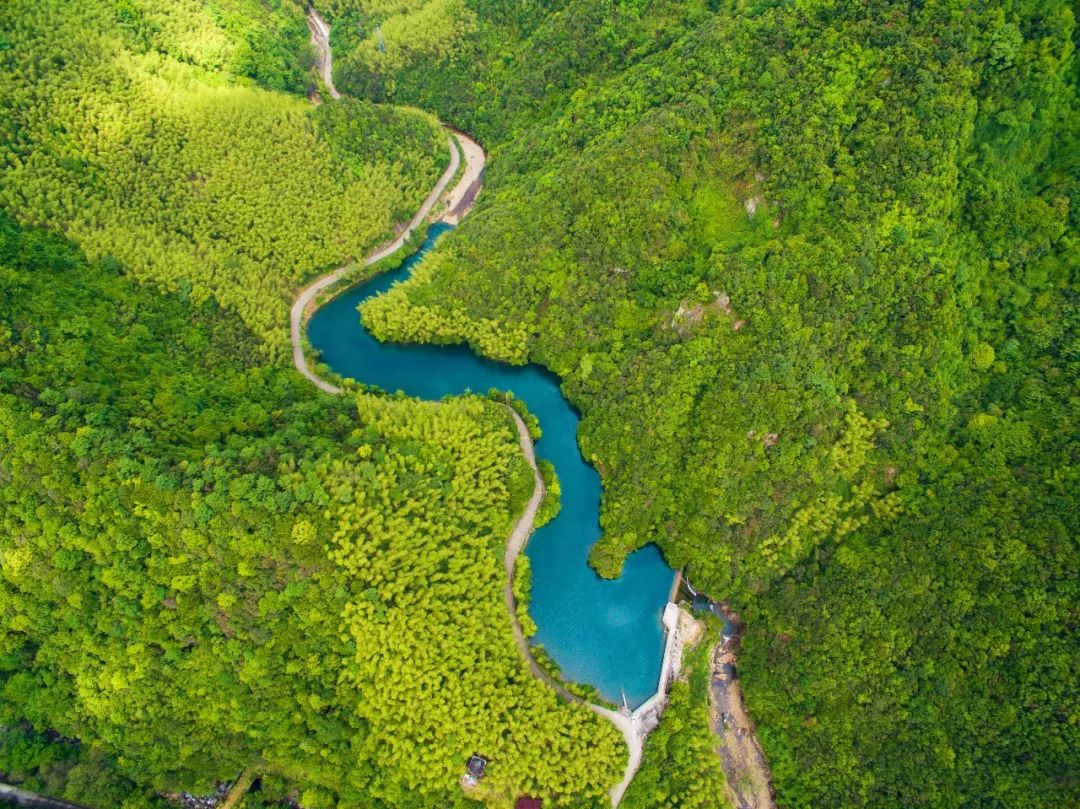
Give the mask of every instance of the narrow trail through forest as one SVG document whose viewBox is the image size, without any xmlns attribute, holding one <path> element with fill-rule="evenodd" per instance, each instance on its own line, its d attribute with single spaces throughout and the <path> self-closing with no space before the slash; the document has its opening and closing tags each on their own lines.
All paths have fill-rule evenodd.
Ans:
<svg viewBox="0 0 1080 809">
<path fill-rule="evenodd" d="M 303 346 L 303 323 L 310 307 L 321 292 L 339 281 L 353 268 L 353 264 L 346 264 L 318 278 L 302 290 L 294 301 L 290 314 L 290 326 L 293 361 L 296 369 L 323 391 L 333 394 L 340 393 L 340 388 L 320 378 L 309 368 Z M 463 135 L 451 135 L 448 140 L 452 160 L 436 185 L 400 235 L 387 244 L 377 249 L 363 260 L 363 266 L 369 266 L 401 249 L 416 229 L 422 225 L 459 169 L 461 158 L 456 139 L 467 137 Z M 464 182 L 468 177 L 467 172 L 458 183 Z"/>
<path fill-rule="evenodd" d="M 633 717 L 592 703 L 570 692 L 538 664 L 517 617 L 517 607 L 513 592 L 514 571 L 517 559 L 527 543 L 534 528 L 536 514 L 545 494 L 545 485 L 536 463 L 534 446 L 526 424 L 518 413 L 508 406 L 517 428 L 520 447 L 534 474 L 534 490 L 526 507 L 513 528 L 504 552 L 504 564 L 506 575 L 504 586 L 504 599 L 511 621 L 514 638 L 520 654 L 527 663 L 533 676 L 553 688 L 564 700 L 584 705 L 613 724 L 622 734 L 627 745 L 629 757 L 623 780 L 611 789 L 612 804 L 617 807 L 639 767 L 643 756 L 644 740 Z"/>
<path fill-rule="evenodd" d="M 642 762 L 646 738 L 659 720 L 666 692 L 664 675 L 656 694 L 636 712 L 614 711 L 576 696 L 538 664 L 518 619 L 513 587 L 515 564 L 534 530 L 536 515 L 545 494 L 544 482 L 536 464 L 534 446 L 526 424 L 513 408 L 506 406 L 517 428 L 520 448 L 534 474 L 534 488 L 527 505 L 513 527 L 504 550 L 504 599 L 515 643 L 532 676 L 551 687 L 564 700 L 581 704 L 613 724 L 621 733 L 628 747 L 628 760 L 623 779 L 610 790 L 612 805 L 617 807 Z M 735 656 L 724 639 L 714 650 L 714 670 L 710 690 L 710 723 L 719 741 L 719 753 L 729 780 L 728 797 L 738 809 L 774 809 L 768 771 L 736 684 L 719 679 L 726 669 L 726 655 Z M 469 213 L 482 184 L 485 156 L 482 147 L 463 133 L 450 131 L 451 163 L 400 235 L 365 258 L 362 265 L 369 266 L 401 249 L 416 230 L 424 224 L 442 199 L 442 212 L 435 220 L 455 225 Z M 316 279 L 299 293 L 292 307 L 290 321 L 293 358 L 296 369 L 320 389 L 334 395 L 342 389 L 319 377 L 309 366 L 303 345 L 305 319 L 311 314 L 320 293 L 341 280 L 354 266 L 346 265 Z M 311 8 L 308 23 L 317 56 L 316 66 L 331 97 L 341 98 L 333 83 L 329 25 Z M 682 619 L 677 617 L 668 635 L 678 647 Z M 452 188 L 447 188 L 465 161 L 464 170 Z M 678 664 L 668 679 L 677 675 Z M 671 603 L 674 616 L 680 612 Z"/>
<path fill-rule="evenodd" d="M 340 94 L 334 85 L 332 71 L 332 52 L 329 41 L 330 27 L 314 8 L 309 7 L 308 14 L 308 24 L 312 42 L 316 52 L 315 68 L 319 73 L 328 92 L 335 99 L 340 99 Z"/>
</svg>

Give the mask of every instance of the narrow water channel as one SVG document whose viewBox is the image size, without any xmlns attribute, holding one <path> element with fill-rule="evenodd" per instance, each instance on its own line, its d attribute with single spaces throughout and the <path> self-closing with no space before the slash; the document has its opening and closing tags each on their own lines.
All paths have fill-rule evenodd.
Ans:
<svg viewBox="0 0 1080 809">
<path fill-rule="evenodd" d="M 339 374 L 392 392 L 398 391 L 430 401 L 471 391 L 482 394 L 493 388 L 515 393 L 539 419 L 544 435 L 536 445 L 537 455 L 552 462 L 562 485 L 562 508 L 557 518 L 534 534 L 526 549 L 533 571 L 530 613 L 539 630 L 532 642 L 544 646 L 569 680 L 594 685 L 611 702 L 621 702 L 623 692 L 632 708 L 645 701 L 657 687 L 663 648 L 661 617 L 674 574 L 653 546 L 644 547 L 627 560 L 622 578 L 613 581 L 600 579 L 587 564 L 588 551 L 601 534 L 598 521 L 601 488 L 599 476 L 581 457 L 576 441 L 578 415 L 562 395 L 556 377 L 538 366 L 514 367 L 479 357 L 464 346 L 403 345 L 378 342 L 363 327 L 356 309 L 360 303 L 408 277 L 412 268 L 450 226 L 438 223 L 430 228 L 423 246 L 398 269 L 359 284 L 320 308 L 310 319 L 307 336 L 323 361 Z"/>
</svg>

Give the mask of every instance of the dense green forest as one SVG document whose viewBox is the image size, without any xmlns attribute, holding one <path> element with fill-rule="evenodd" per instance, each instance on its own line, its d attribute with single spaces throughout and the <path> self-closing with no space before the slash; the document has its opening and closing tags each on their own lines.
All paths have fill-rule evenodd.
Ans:
<svg viewBox="0 0 1080 809">
<path fill-rule="evenodd" d="M 290 292 L 321 269 L 361 256 L 413 212 L 448 160 L 445 135 L 431 115 L 356 99 L 316 106 L 294 95 L 314 89 L 303 7 L 289 2 L 5 2 L 0 16 L 0 345 L 0 777 L 103 809 L 157 806 L 160 791 L 207 793 L 251 766 L 262 788 L 243 803 L 261 807 L 288 796 L 308 807 L 425 807 L 469 804 L 457 782 L 471 753 L 490 758 L 488 777 L 474 797 L 498 805 L 522 793 L 544 794 L 563 806 L 605 805 L 626 750 L 612 727 L 533 680 L 517 654 L 502 598 L 502 545 L 526 498 L 520 482 L 531 478 L 504 407 L 476 396 L 438 405 L 361 393 L 329 398 L 276 361 L 283 357 Z"/>
<path fill-rule="evenodd" d="M 432 117 L 360 101 L 314 107 L 300 97 L 265 91 L 253 82 L 297 90 L 299 57 L 294 52 L 307 31 L 299 6 L 291 3 L 269 15 L 256 0 L 234 0 L 228 3 L 91 0 L 79 3 L 12 0 L 0 8 L 0 204 L 23 221 L 62 230 L 94 256 L 113 256 L 136 278 L 201 301 L 211 298 L 234 310 L 261 337 L 270 358 L 285 356 L 289 294 L 316 270 L 357 258 L 390 233 L 393 223 L 410 218 L 449 159 L 445 137 Z"/>
<path fill-rule="evenodd" d="M 380 337 L 460 343 L 511 362 L 537 361 L 557 372 L 583 416 L 581 442 L 606 488 L 594 565 L 613 576 L 629 551 L 652 541 L 702 589 L 730 602 L 748 623 L 739 670 L 782 806 L 1048 807 L 1080 804 L 1076 607 L 1080 603 L 1078 250 L 1080 151 L 1075 7 L 1065 0 L 611 0 L 318 0 L 332 24 L 337 86 L 358 100 L 315 106 L 303 5 L 292 0 L 7 0 L 0 11 L 0 322 L 0 772 L 27 785 L 103 807 L 154 807 L 158 790 L 208 791 L 250 765 L 264 776 L 252 808 L 289 796 L 309 808 L 469 806 L 456 781 L 472 752 L 492 758 L 480 797 L 495 806 L 525 792 L 571 807 L 605 806 L 625 752 L 612 728 L 536 683 L 516 654 L 502 602 L 502 543 L 527 493 L 513 426 L 497 403 L 473 397 L 433 405 L 357 391 L 329 398 L 283 367 L 289 293 L 320 269 L 358 258 L 412 212 L 448 160 L 438 117 L 479 137 L 491 155 L 480 205 L 404 286 L 365 306 L 365 321 Z M 625 805 L 718 806 L 722 783 L 704 733 L 704 650 L 673 699 Z M 525 601 L 528 569 L 514 585 Z"/>
<path fill-rule="evenodd" d="M 117 809 L 168 809 L 167 801 L 122 775 L 115 762 L 101 751 L 92 749 L 52 732 L 39 732 L 24 723 L 11 727 L 0 726 L 0 781 L 18 784 L 22 789 L 42 795 L 64 799 L 87 806 L 113 807 Z"/>
<path fill-rule="evenodd" d="M 4 361 L 0 376 L 0 571 L 0 726 L 26 721 L 87 742 L 115 757 L 121 775 L 156 789 L 208 790 L 250 765 L 299 783 L 305 807 L 458 805 L 464 761 L 478 749 L 493 760 L 485 786 L 494 798 L 529 790 L 586 806 L 618 779 L 623 748 L 614 730 L 580 706 L 566 705 L 529 674 L 515 649 L 502 600 L 502 546 L 522 503 L 507 487 L 525 465 L 508 415 L 498 404 L 475 396 L 437 405 L 371 395 L 325 397 L 294 372 L 255 365 L 260 345 L 236 317 L 212 305 L 138 288 L 110 260 L 90 264 L 61 240 L 19 228 L 7 218 L 0 221 L 0 328 Z"/>
<path fill-rule="evenodd" d="M 750 624 L 740 671 L 783 806 L 1063 806 L 1080 802 L 1076 616 L 1078 597 L 1078 312 L 1078 64 L 1073 6 L 1063 0 L 868 2 L 564 2 L 511 4 L 464 0 L 466 21 L 438 53 L 412 49 L 394 33 L 455 12 L 448 3 L 324 3 L 339 24 L 339 85 L 370 97 L 416 104 L 479 136 L 492 153 L 482 205 L 407 284 L 365 307 L 365 319 L 382 338 L 461 341 L 508 361 L 537 360 L 556 371 L 583 414 L 581 445 L 604 477 L 603 539 L 592 555 L 599 571 L 615 575 L 628 551 L 653 541 L 702 588 L 735 604 Z"/>
</svg>

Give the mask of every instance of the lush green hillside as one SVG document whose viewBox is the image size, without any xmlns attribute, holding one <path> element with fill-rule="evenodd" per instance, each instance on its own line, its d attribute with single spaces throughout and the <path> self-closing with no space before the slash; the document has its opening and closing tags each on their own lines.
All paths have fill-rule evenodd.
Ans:
<svg viewBox="0 0 1080 809">
<path fill-rule="evenodd" d="M 305 90 L 308 82 L 302 8 L 291 3 L 7 3 L 0 11 L 0 204 L 22 225 L 0 212 L 0 725 L 0 774 L 106 809 L 152 805 L 154 790 L 206 791 L 252 766 L 264 788 L 247 806 L 287 795 L 309 807 L 424 807 L 467 803 L 457 782 L 468 756 L 479 751 L 492 760 L 480 797 L 497 804 L 523 792 L 550 795 L 563 806 L 603 805 L 626 753 L 616 733 L 586 709 L 562 704 L 529 675 L 514 646 L 502 598 L 502 546 L 532 480 L 504 409 L 477 397 L 434 406 L 369 395 L 325 397 L 293 371 L 281 368 L 290 292 L 314 271 L 363 254 L 415 209 L 446 163 L 445 136 L 430 116 L 355 100 L 316 107 L 272 89 Z M 27 228 L 30 223 L 66 232 L 91 258 L 62 239 Z"/>
<path fill-rule="evenodd" d="M 469 755 L 480 750 L 493 760 L 486 786 L 494 796 L 532 792 L 562 796 L 567 805 L 588 805 L 618 778 L 622 746 L 614 730 L 581 707 L 565 705 L 530 675 L 516 652 L 502 600 L 501 547 L 528 490 L 512 497 L 513 480 L 529 478 L 512 423 L 501 406 L 475 397 L 438 405 L 371 396 L 326 398 L 294 372 L 245 364 L 260 348 L 236 318 L 212 307 L 136 288 L 109 262 L 90 264 L 56 239 L 21 231 L 5 218 L 0 229 L 0 346 L 0 571 L 0 725 L 24 720 L 91 743 L 115 756 L 123 775 L 156 788 L 204 790 L 250 765 L 298 783 L 307 806 L 394 806 L 458 805 L 457 780 Z"/>
<path fill-rule="evenodd" d="M 582 443 L 606 484 L 597 568 L 614 574 L 628 551 L 653 541 L 702 588 L 732 601 L 749 623 L 740 670 L 783 806 L 1067 806 L 1080 802 L 1076 617 L 1078 598 L 1078 157 L 1076 22 L 1066 0 L 869 2 L 704 0 L 504 2 L 485 0 L 330 1 L 340 87 L 370 100 L 412 103 L 478 135 L 492 153 L 482 204 L 407 285 L 368 305 L 365 316 L 382 336 L 460 342 L 511 361 L 539 360 L 559 373 L 584 415 Z M 63 231 L 90 253 L 0 219 L 0 725 L 37 729 L 0 751 L 45 785 L 83 778 L 110 807 L 121 790 L 204 789 L 250 765 L 267 774 L 267 797 L 290 793 L 308 807 L 464 805 L 456 780 L 470 752 L 491 755 L 490 803 L 527 791 L 573 806 L 603 805 L 623 753 L 611 729 L 535 684 L 515 654 L 502 606 L 500 549 L 528 478 L 503 411 L 476 398 L 435 406 L 365 395 L 330 400 L 282 369 L 288 292 L 319 268 L 360 255 L 415 206 L 446 160 L 435 119 L 359 101 L 313 109 L 296 95 L 309 85 L 302 7 L 290 1 L 15 3 L 0 7 L 0 205 L 22 222 Z M 700 681 L 681 686 L 628 803 L 709 804 L 717 774 L 701 743 Z M 75 754 L 38 741 L 48 727 L 86 742 Z"/>
<path fill-rule="evenodd" d="M 485 138 L 493 154 L 482 208 L 443 244 L 414 282 L 369 305 L 364 314 L 382 337 L 462 340 L 502 358 L 539 360 L 559 373 L 584 414 L 582 444 L 604 476 L 603 539 L 593 556 L 601 572 L 616 573 L 627 551 L 652 541 L 714 596 L 730 598 L 751 622 L 742 674 L 784 806 L 917 805 L 1065 806 L 1080 799 L 1076 693 L 1066 672 L 1077 660 L 1077 269 L 1077 68 L 1073 11 L 1067 2 L 925 3 L 566 3 L 505 5 L 466 1 L 472 20 L 445 56 L 396 53 L 385 22 L 383 53 L 370 33 L 382 17 L 364 21 L 339 74 L 344 85 L 424 106 Z"/>
<path fill-rule="evenodd" d="M 298 10 L 256 13 L 257 2 L 208 3 L 22 2 L 5 2 L 0 14 L 0 204 L 24 221 L 65 231 L 93 256 L 113 255 L 138 279 L 203 302 L 211 297 L 236 312 L 263 340 L 270 357 L 283 357 L 287 341 L 287 302 L 292 291 L 317 270 L 361 256 L 415 210 L 449 159 L 444 136 L 433 117 L 359 102 L 315 108 L 303 99 L 260 89 L 244 76 L 295 89 L 296 80 L 263 67 L 292 57 L 275 53 L 307 29 Z M 256 19 L 291 31 L 285 40 L 254 25 Z"/>
</svg>

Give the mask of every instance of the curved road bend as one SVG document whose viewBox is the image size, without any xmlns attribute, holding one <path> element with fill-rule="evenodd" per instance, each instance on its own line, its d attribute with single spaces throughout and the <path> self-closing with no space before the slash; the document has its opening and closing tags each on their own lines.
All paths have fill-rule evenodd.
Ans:
<svg viewBox="0 0 1080 809">
<path fill-rule="evenodd" d="M 293 360 L 296 369 L 323 391 L 333 394 L 340 393 L 340 388 L 318 377 L 308 366 L 303 349 L 303 324 L 307 308 L 323 290 L 340 280 L 353 265 L 346 264 L 318 278 L 302 290 L 294 302 L 290 314 L 290 324 Z M 377 249 L 364 260 L 364 266 L 369 266 L 401 249 L 416 228 L 422 224 L 460 167 L 460 153 L 453 136 L 449 140 L 451 162 L 436 185 L 401 234 L 391 242 Z"/>
<path fill-rule="evenodd" d="M 463 133 L 453 130 L 463 151 L 465 163 L 465 173 L 461 180 L 446 195 L 445 212 L 440 221 L 456 226 L 471 209 L 482 184 L 482 175 L 486 160 L 483 150 L 477 143 Z"/>
<path fill-rule="evenodd" d="M 630 717 L 588 702 L 569 692 L 536 662 L 519 623 L 512 588 L 514 567 L 534 528 L 535 516 L 545 493 L 545 488 L 536 464 L 533 444 L 526 425 L 518 414 L 508 407 L 517 427 L 520 447 L 534 473 L 534 491 L 524 511 L 511 532 L 504 554 L 506 581 L 504 585 L 504 598 L 511 621 L 514 638 L 519 652 L 528 665 L 533 676 L 552 687 L 563 699 L 585 705 L 591 710 L 610 721 L 623 735 L 629 750 L 629 760 L 623 781 L 611 790 L 613 806 L 617 805 L 641 763 L 644 746 Z M 309 367 L 303 349 L 303 326 L 307 310 L 319 293 L 339 280 L 349 268 L 347 264 L 317 279 L 301 291 L 291 308 L 290 321 L 294 365 L 298 371 L 323 391 L 332 394 L 341 393 L 340 388 L 321 378 Z M 365 267 L 399 250 L 412 231 L 421 224 L 458 170 L 460 159 L 452 139 L 452 163 L 401 236 L 373 253 L 365 260 Z M 466 189 L 479 179 L 483 169 L 484 155 L 480 147 L 465 136 L 457 135 L 459 139 L 476 147 L 472 152 L 474 158 L 451 193 Z M 459 220 L 468 212 L 451 209 Z"/>
</svg>

